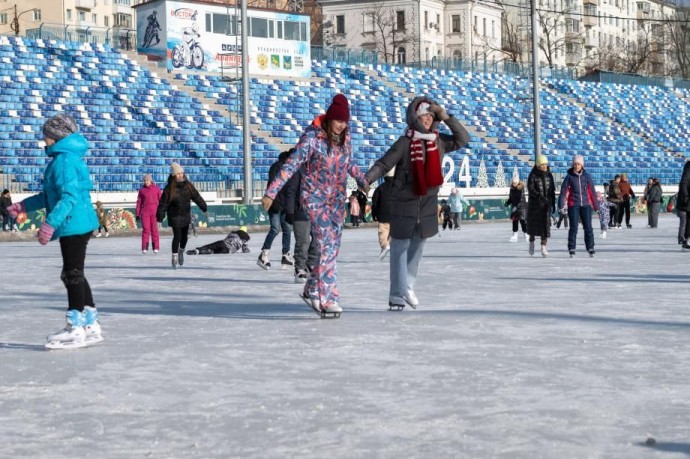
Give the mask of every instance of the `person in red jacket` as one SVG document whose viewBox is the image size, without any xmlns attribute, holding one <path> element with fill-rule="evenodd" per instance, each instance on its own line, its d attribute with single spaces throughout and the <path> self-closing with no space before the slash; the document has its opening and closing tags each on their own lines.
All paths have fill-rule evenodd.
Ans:
<svg viewBox="0 0 690 459">
<path fill-rule="evenodd" d="M 160 248 L 159 243 L 159 236 L 158 225 L 156 219 L 156 213 L 162 193 L 159 187 L 153 182 L 150 174 L 146 174 L 143 179 L 143 184 L 138 193 L 135 215 L 142 225 L 142 253 L 147 254 L 149 247 L 149 239 L 151 240 L 154 253 L 158 253 Z"/>
<path fill-rule="evenodd" d="M 631 204 L 632 200 L 635 198 L 635 194 L 630 184 L 627 180 L 627 174 L 623 173 L 620 175 L 620 179 L 619 186 L 623 202 L 620 210 L 618 214 L 618 218 L 617 223 L 620 229 L 623 218 L 625 214 L 626 226 L 629 230 L 633 226 L 630 224 Z"/>
</svg>

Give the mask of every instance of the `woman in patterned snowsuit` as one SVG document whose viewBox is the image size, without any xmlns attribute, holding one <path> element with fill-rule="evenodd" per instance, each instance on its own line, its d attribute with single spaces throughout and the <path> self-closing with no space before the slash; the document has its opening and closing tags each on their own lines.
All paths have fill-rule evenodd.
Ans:
<svg viewBox="0 0 690 459">
<path fill-rule="evenodd" d="M 349 173 L 362 188 L 367 186 L 364 176 L 352 158 L 351 138 L 347 126 L 350 118 L 349 105 L 344 95 L 337 94 L 325 115 L 318 116 L 302 135 L 295 149 L 267 190 L 262 202 L 264 209 L 268 209 L 280 190 L 295 172 L 304 164 L 305 171 L 301 191 L 301 203 L 309 216 L 320 256 L 317 264 L 312 270 L 305 286 L 303 297 L 316 312 L 337 313 L 343 312 L 339 302 L 339 293 L 337 287 L 336 259 L 339 253 L 347 199 L 347 178 Z"/>
</svg>

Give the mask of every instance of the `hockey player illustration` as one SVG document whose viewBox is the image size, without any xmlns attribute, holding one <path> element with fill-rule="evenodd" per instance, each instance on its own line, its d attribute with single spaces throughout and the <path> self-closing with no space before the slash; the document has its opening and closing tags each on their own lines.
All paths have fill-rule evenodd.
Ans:
<svg viewBox="0 0 690 459">
<path fill-rule="evenodd" d="M 157 45 L 160 43 L 159 31 L 161 31 L 160 25 L 157 19 L 157 12 L 155 9 L 147 18 L 148 24 L 146 29 L 144 38 L 143 47 L 146 48 Z M 152 46 L 152 42 L 155 38 L 155 42 Z"/>
<path fill-rule="evenodd" d="M 172 65 L 177 68 L 184 66 L 191 69 L 192 68 L 201 69 L 204 64 L 204 53 L 198 42 L 200 36 L 198 23 L 194 22 L 191 27 L 185 27 L 182 31 L 183 35 L 182 40 L 172 51 Z"/>
</svg>

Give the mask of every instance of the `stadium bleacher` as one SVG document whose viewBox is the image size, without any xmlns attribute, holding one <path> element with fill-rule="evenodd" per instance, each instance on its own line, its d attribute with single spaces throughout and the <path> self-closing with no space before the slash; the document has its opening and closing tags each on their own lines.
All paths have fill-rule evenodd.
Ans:
<svg viewBox="0 0 690 459">
<path fill-rule="evenodd" d="M 185 85 L 232 111 L 239 98 L 238 86 L 204 73 L 175 74 L 168 79 L 157 76 L 128 57 L 104 45 L 38 40 L 0 35 L 0 170 L 25 185 L 26 191 L 40 190 L 41 176 L 46 159 L 41 147 L 40 128 L 45 119 L 62 110 L 74 115 L 92 147 L 87 160 L 98 191 L 136 191 L 143 173 L 151 173 L 159 184 L 167 179 L 170 161 L 180 162 L 195 183 L 243 182 L 242 131 L 220 112 L 205 108 L 204 103 L 173 85 Z M 281 145 L 293 144 L 315 115 L 325 110 L 335 92 L 347 94 L 352 106 L 351 128 L 355 158 L 363 169 L 379 158 L 403 131 L 406 105 L 414 94 L 428 94 L 447 107 L 471 132 L 470 146 L 450 154 L 456 164 L 468 153 L 473 176 L 484 159 L 489 177 L 493 177 L 500 162 L 508 173 L 516 167 L 523 178 L 529 173 L 532 150 L 531 113 L 516 77 L 508 75 L 367 65 L 357 66 L 328 61 L 313 61 L 313 77 L 308 80 L 251 79 L 250 120 L 273 138 L 273 143 L 260 136 L 252 137 L 253 178 L 262 182 Z M 585 154 L 588 170 L 599 184 L 620 172 L 627 172 L 632 184 L 644 184 L 649 176 L 659 177 L 663 183 L 677 183 L 686 153 L 690 92 L 686 90 L 546 79 L 541 97 L 543 149 L 555 172 L 565 172 L 574 153 Z"/>
</svg>

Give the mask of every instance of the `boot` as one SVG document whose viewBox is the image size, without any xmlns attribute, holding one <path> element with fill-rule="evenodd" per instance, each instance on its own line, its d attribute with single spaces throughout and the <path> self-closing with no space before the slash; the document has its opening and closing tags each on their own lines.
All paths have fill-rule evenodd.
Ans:
<svg viewBox="0 0 690 459">
<path fill-rule="evenodd" d="M 178 254 L 172 254 L 172 265 L 173 269 L 178 269 L 179 265 L 178 256 Z"/>
<path fill-rule="evenodd" d="M 514 232 L 510 239 L 510 242 L 517 242 L 518 238 L 518 233 L 516 232 Z"/>
</svg>

